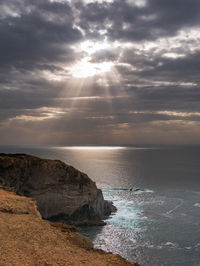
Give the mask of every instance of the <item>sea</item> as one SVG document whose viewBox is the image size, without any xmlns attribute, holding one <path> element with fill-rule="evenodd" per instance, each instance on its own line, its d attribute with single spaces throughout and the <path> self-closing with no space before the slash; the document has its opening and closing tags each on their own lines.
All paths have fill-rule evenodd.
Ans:
<svg viewBox="0 0 200 266">
<path fill-rule="evenodd" d="M 76 146 L 60 147 L 8 147 L 4 146 L 0 148 L 0 152 L 9 153 L 26 153 L 38 156 L 42 158 L 59 159 L 71 165 L 88 174 L 89 177 L 95 181 L 98 187 L 102 189 L 105 199 L 112 201 L 117 208 L 117 212 L 111 215 L 107 220 L 105 226 L 84 227 L 78 228 L 82 233 L 91 238 L 94 244 L 95 248 L 118 254 L 125 258 L 138 263 L 142 266 L 159 266 L 164 265 L 171 266 L 175 265 L 186 266 L 200 266 L 200 146 L 122 146 L 118 147 L 110 146 L 88 146 L 80 147 Z"/>
</svg>

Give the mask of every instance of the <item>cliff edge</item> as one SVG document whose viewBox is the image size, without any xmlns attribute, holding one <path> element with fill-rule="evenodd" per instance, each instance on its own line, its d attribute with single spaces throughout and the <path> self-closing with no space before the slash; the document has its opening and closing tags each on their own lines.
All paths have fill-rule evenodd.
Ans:
<svg viewBox="0 0 200 266">
<path fill-rule="evenodd" d="M 58 160 L 41 159 L 34 156 L 23 154 L 0 154 L 0 185 L 7 187 L 17 194 L 33 198 L 37 201 L 38 209 L 44 219 L 55 221 L 69 222 L 77 224 L 101 224 L 101 220 L 110 214 L 115 209 L 112 203 L 104 200 L 101 190 L 97 188 L 95 183 L 85 174 L 70 166 Z"/>
<path fill-rule="evenodd" d="M 67 229 L 68 227 L 59 223 L 51 223 L 45 220 L 42 220 L 40 213 L 38 212 L 35 200 L 26 197 L 15 195 L 17 194 L 0 189 L 0 259 L 0 265 L 5 266 L 32 265 L 68 265 L 72 266 L 87 265 L 92 266 L 97 265 L 101 266 L 116 265 L 120 266 L 137 265 L 124 259 L 118 255 L 115 255 L 98 250 L 94 250 L 92 243 L 88 238 L 81 235 L 73 230 Z"/>
</svg>

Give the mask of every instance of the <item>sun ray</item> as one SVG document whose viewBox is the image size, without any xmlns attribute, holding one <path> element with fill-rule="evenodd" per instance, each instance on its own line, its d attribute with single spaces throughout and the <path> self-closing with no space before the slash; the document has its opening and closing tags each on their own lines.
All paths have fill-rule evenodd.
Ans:
<svg viewBox="0 0 200 266">
<path fill-rule="evenodd" d="M 90 58 L 86 57 L 84 58 L 76 64 L 69 68 L 69 72 L 73 78 L 86 78 L 91 77 L 105 73 L 111 71 L 111 70 L 114 65 L 114 63 L 112 62 L 108 62 L 94 63 L 90 62 Z"/>
<path fill-rule="evenodd" d="M 81 59 L 71 66 L 65 67 L 66 73 L 66 78 L 63 82 L 63 88 L 57 98 L 60 103 L 61 110 L 63 110 L 61 115 L 66 124 L 73 119 L 74 123 L 79 120 L 80 116 L 86 117 L 96 104 L 97 106 L 96 111 L 91 113 L 92 120 L 97 119 L 102 116 L 106 116 L 113 117 L 114 109 L 117 104 L 112 104 L 123 96 L 123 91 L 121 88 L 121 78 L 116 66 L 117 62 L 114 60 L 107 61 L 104 57 L 104 60 L 94 60 L 94 54 L 102 49 L 108 49 L 112 46 L 106 42 L 96 43 L 89 41 L 79 45 L 80 50 L 76 50 L 83 55 Z M 102 106 L 99 110 L 98 106 Z M 88 119 L 90 119 L 89 115 Z"/>
</svg>

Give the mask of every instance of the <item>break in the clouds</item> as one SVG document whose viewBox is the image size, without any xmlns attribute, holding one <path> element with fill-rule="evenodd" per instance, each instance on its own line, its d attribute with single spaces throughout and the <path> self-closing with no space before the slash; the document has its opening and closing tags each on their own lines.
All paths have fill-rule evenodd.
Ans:
<svg viewBox="0 0 200 266">
<path fill-rule="evenodd" d="M 133 144 L 158 143 L 167 144 L 200 143 L 200 90 L 199 86 L 200 52 L 200 4 L 199 0 L 100 0 L 96 1 L 86 0 L 34 0 L 0 0 L 0 139 L 1 144 L 49 144 L 56 145 L 79 144 Z"/>
</svg>

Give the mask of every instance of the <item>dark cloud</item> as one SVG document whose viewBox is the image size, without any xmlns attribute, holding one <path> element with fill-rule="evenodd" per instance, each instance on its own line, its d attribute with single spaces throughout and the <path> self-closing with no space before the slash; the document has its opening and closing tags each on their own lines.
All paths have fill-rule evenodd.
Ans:
<svg viewBox="0 0 200 266">
<path fill-rule="evenodd" d="M 9 143 L 14 144 L 17 138 L 19 144 L 84 144 L 91 143 L 95 144 L 152 143 L 199 143 L 200 111 L 200 91 L 199 84 L 200 51 L 199 47 L 200 3 L 196 0 L 149 0 L 143 4 L 139 1 L 94 1 L 88 4 L 84 1 L 14 0 L 7 1 L 0 0 L 0 9 L 0 137 L 3 144 Z M 85 58 L 98 69 L 99 63 L 114 62 L 113 71 L 83 79 L 75 79 L 71 77 L 70 66 Z M 90 40 L 93 44 L 100 42 L 99 48 L 91 52 L 86 49 L 82 50 L 79 46 L 82 42 Z M 102 45 L 106 42 L 107 46 Z"/>
<path fill-rule="evenodd" d="M 166 1 L 154 0 L 146 1 L 146 4 L 141 6 L 134 5 L 134 1 L 125 1 L 117 0 L 107 4 L 105 0 L 103 3 L 94 2 L 87 5 L 76 4 L 76 8 L 80 8 L 81 16 L 80 14 L 81 21 L 80 25 L 90 36 L 91 32 L 91 29 L 97 31 L 103 28 L 107 30 L 107 36 L 113 40 L 126 40 L 135 41 L 154 40 L 163 36 L 171 36 L 181 29 L 185 27 L 198 26 L 200 21 L 199 15 L 200 5 L 198 0 L 174 0 Z"/>
<path fill-rule="evenodd" d="M 23 8 L 21 9 L 11 1 L 8 5 L 12 5 L 11 14 L 2 19 L 0 23 L 0 33 L 1 37 L 0 48 L 1 57 L 0 66 L 1 68 L 10 67 L 22 68 L 27 69 L 31 69 L 38 66 L 38 64 L 43 64 L 43 66 L 54 63 L 66 62 L 74 60 L 73 52 L 70 48 L 69 45 L 80 40 L 82 37 L 81 32 L 73 27 L 74 17 L 71 7 L 66 2 L 65 4 L 59 3 L 51 3 L 48 1 L 24 1 L 24 4 L 27 8 L 27 10 Z M 6 5 L 7 1 L 3 1 L 2 5 Z M 2 14 L 4 11 L 2 8 Z M 3 14 L 0 16 L 4 17 Z"/>
</svg>

